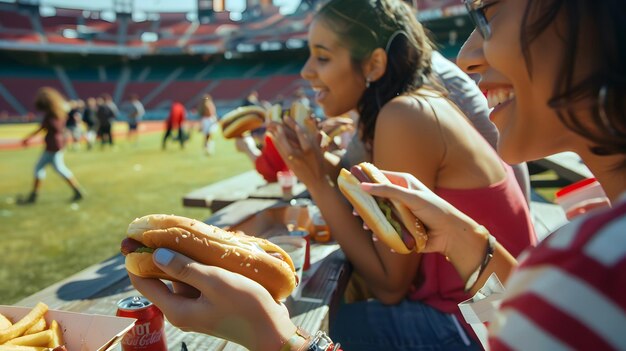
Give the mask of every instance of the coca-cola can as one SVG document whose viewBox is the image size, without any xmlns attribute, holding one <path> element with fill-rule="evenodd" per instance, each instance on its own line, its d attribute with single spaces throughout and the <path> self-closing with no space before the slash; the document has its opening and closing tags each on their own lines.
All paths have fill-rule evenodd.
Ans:
<svg viewBox="0 0 626 351">
<path fill-rule="evenodd" d="M 126 333 L 121 343 L 123 351 L 167 351 L 164 324 L 164 318 L 163 314 L 159 309 L 143 296 L 131 296 L 118 301 L 116 315 L 120 317 L 125 317 L 138 319 L 132 329 Z"/>
</svg>

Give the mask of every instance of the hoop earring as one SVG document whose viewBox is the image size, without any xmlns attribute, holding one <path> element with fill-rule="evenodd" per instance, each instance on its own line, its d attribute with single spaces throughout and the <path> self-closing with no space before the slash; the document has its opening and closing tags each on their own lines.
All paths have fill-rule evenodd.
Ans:
<svg viewBox="0 0 626 351">
<path fill-rule="evenodd" d="M 367 77 L 366 80 L 365 85 L 366 89 L 370 87 L 371 83 L 371 81 L 369 77 Z"/>
</svg>

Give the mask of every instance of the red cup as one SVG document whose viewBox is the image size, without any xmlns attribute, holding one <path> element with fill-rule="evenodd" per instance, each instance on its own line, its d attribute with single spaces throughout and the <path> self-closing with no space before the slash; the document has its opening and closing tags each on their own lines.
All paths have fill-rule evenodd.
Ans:
<svg viewBox="0 0 626 351">
<path fill-rule="evenodd" d="M 606 196 L 599 182 L 594 178 L 590 178 L 575 183 L 565 187 L 557 192 L 556 195 L 555 202 L 561 206 L 566 214 L 566 217 L 570 220 L 593 209 L 610 206 L 610 202 Z"/>
</svg>

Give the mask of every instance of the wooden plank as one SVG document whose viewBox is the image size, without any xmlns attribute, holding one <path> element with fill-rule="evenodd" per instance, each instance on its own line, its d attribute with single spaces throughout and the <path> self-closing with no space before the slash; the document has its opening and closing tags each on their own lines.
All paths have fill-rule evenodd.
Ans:
<svg viewBox="0 0 626 351">
<path fill-rule="evenodd" d="M 15 305 L 33 307 L 40 301 L 47 304 L 53 309 L 65 306 L 70 301 L 87 299 L 98 294 L 109 287 L 127 278 L 127 274 L 124 264 L 124 258 L 120 253 L 104 261 L 87 268 L 32 295 L 16 303 Z"/>
<path fill-rule="evenodd" d="M 202 188 L 194 190 L 183 197 L 183 206 L 194 207 L 200 207 L 211 208 L 214 212 L 235 201 L 248 198 L 249 194 L 254 191 L 260 186 L 267 184 L 265 180 L 254 170 L 252 170 L 211 184 Z"/>
<path fill-rule="evenodd" d="M 225 207 L 217 212 L 204 222 L 221 228 L 227 228 L 235 224 L 241 223 L 246 219 L 259 212 L 275 205 L 284 204 L 281 200 L 271 199 L 247 199 L 245 200 L 237 201 Z"/>
<path fill-rule="evenodd" d="M 275 182 L 276 183 L 269 183 L 261 186 L 249 194 L 249 198 L 264 199 L 281 199 L 283 195 L 282 193 L 282 189 L 279 184 Z M 302 183 L 296 183 L 293 189 L 293 198 L 297 198 L 308 197 L 306 186 Z"/>
<path fill-rule="evenodd" d="M 563 152 L 546 157 L 532 162 L 544 168 L 553 170 L 557 173 L 559 177 L 563 178 L 572 183 L 585 179 L 593 177 L 593 175 L 577 154 L 572 152 Z"/>
</svg>

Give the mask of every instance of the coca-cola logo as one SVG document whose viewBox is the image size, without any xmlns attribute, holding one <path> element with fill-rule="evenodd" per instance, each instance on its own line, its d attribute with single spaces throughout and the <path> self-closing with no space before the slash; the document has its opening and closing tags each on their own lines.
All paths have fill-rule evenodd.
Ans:
<svg viewBox="0 0 626 351">
<path fill-rule="evenodd" d="M 162 336 L 162 332 L 158 329 L 154 331 L 150 332 L 150 321 L 142 324 L 136 324 L 134 328 L 126 334 L 122 341 L 122 345 L 133 346 L 140 346 L 138 347 L 146 346 L 157 343 L 161 340 Z"/>
</svg>

